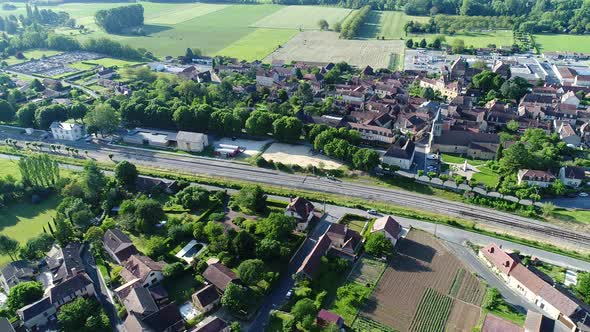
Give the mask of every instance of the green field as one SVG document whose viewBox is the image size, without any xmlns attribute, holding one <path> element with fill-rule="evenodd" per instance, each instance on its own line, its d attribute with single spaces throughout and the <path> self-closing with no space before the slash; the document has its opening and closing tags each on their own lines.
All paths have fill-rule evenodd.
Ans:
<svg viewBox="0 0 590 332">
<path fill-rule="evenodd" d="M 58 51 L 48 50 L 38 49 L 40 50 L 33 50 L 22 52 L 26 59 L 17 59 L 13 56 L 11 56 L 3 60 L 4 62 L 5 60 L 8 65 L 12 65 L 28 61 L 32 59 L 39 59 L 43 57 L 44 56 L 50 56 L 62 53 Z"/>
<path fill-rule="evenodd" d="M 350 14 L 351 9 L 329 7 L 311 6 L 289 6 L 283 8 L 276 12 L 254 23 L 251 27 L 264 28 L 297 29 L 310 30 L 319 30 L 318 21 L 324 18 L 332 28 L 337 22 L 341 22 L 344 18 Z"/>
<path fill-rule="evenodd" d="M 248 61 L 261 60 L 276 49 L 280 45 L 279 41 L 284 40 L 288 40 L 294 36 L 297 32 L 296 30 L 284 29 L 256 29 L 251 33 L 233 43 L 214 54 L 234 57 Z M 270 41 L 277 41 L 276 45 Z"/>
<path fill-rule="evenodd" d="M 426 17 L 409 16 L 402 12 L 398 11 L 372 11 L 370 14 L 368 19 L 363 26 L 360 32 L 360 38 L 370 38 L 385 37 L 385 39 L 401 39 L 405 37 L 404 27 L 405 23 L 411 20 L 419 22 L 426 22 L 430 18 Z"/>
<path fill-rule="evenodd" d="M 510 46 L 514 44 L 513 32 L 510 30 L 499 30 L 492 32 L 469 32 L 457 33 L 451 36 L 449 35 L 445 35 L 446 44 L 451 44 L 454 39 L 462 39 L 465 43 L 466 47 L 472 46 L 476 48 L 485 47 L 491 44 L 495 44 L 497 47 L 504 46 Z M 413 34 L 407 38 L 413 38 L 415 42 L 418 41 L 425 37 L 430 43 L 438 34 Z"/>
<path fill-rule="evenodd" d="M 538 34 L 533 36 L 533 37 L 538 48 L 541 52 L 546 51 L 568 51 L 577 52 L 590 53 L 590 35 L 543 34 Z"/>
</svg>

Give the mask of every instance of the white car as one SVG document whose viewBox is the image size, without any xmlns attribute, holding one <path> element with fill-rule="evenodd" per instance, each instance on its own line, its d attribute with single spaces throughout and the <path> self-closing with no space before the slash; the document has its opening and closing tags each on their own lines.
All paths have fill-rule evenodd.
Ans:
<svg viewBox="0 0 590 332">
<path fill-rule="evenodd" d="M 579 192 L 579 197 L 587 197 L 590 195 L 588 193 L 582 192 L 580 194 Z"/>
<path fill-rule="evenodd" d="M 440 157 L 436 154 L 428 154 L 426 157 L 427 159 L 432 160 L 438 160 L 439 158 Z"/>
<path fill-rule="evenodd" d="M 371 209 L 366 211 L 368 212 L 367 213 L 371 215 L 376 215 L 378 214 L 377 210 Z"/>
</svg>

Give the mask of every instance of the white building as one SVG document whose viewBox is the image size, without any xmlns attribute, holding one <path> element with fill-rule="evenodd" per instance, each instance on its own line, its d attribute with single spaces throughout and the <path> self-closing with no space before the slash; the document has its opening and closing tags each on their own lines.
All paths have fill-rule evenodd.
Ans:
<svg viewBox="0 0 590 332">
<path fill-rule="evenodd" d="M 50 126 L 51 131 L 54 138 L 61 140 L 67 140 L 74 141 L 82 138 L 85 134 L 83 125 L 76 123 L 72 123 L 60 122 L 54 121 Z"/>
<path fill-rule="evenodd" d="M 559 174 L 559 178 L 562 183 L 567 186 L 572 187 L 579 187 L 582 183 L 585 177 L 585 172 L 584 168 L 575 166 L 565 166 L 560 168 Z"/>
<path fill-rule="evenodd" d="M 200 133 L 181 131 L 180 130 L 176 136 L 177 146 L 178 149 L 191 152 L 202 152 L 207 145 L 208 147 L 208 139 L 207 135 Z"/>
<path fill-rule="evenodd" d="M 399 140 L 390 147 L 386 152 L 383 157 L 382 163 L 391 166 L 395 166 L 401 169 L 406 170 L 410 169 L 412 165 L 415 153 L 415 145 L 413 141 L 409 140 Z"/>
<path fill-rule="evenodd" d="M 519 185 L 523 183 L 527 184 L 529 186 L 536 186 L 540 187 L 545 188 L 549 187 L 556 179 L 556 177 L 547 171 L 526 169 L 523 169 L 518 171 L 517 177 Z"/>
</svg>

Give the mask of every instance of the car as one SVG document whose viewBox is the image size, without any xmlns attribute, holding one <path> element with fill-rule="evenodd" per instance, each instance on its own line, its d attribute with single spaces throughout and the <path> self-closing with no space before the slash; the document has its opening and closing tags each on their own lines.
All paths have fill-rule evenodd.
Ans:
<svg viewBox="0 0 590 332">
<path fill-rule="evenodd" d="M 590 195 L 588 193 L 582 192 L 580 194 L 579 192 L 579 197 L 587 197 Z"/>
<path fill-rule="evenodd" d="M 291 299 L 293 291 L 291 290 L 293 289 L 289 289 L 286 295 L 286 299 L 289 299 L 287 300 Z"/>
<path fill-rule="evenodd" d="M 439 158 L 440 157 L 436 154 L 428 154 L 426 157 L 427 159 L 432 160 L 438 160 Z"/>
<path fill-rule="evenodd" d="M 368 214 L 372 215 L 376 215 L 378 214 L 377 210 L 373 209 L 370 209 L 366 211 Z"/>
</svg>

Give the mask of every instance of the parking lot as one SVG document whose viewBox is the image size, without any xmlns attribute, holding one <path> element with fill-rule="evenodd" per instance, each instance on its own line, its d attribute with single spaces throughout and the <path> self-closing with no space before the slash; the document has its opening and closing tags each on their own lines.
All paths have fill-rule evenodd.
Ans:
<svg viewBox="0 0 590 332">
<path fill-rule="evenodd" d="M 78 51 L 75 52 L 67 52 L 52 56 L 46 57 L 41 59 L 29 61 L 7 67 L 6 69 L 10 71 L 31 75 L 32 74 L 40 75 L 48 77 L 54 77 L 61 76 L 68 73 L 78 72 L 80 70 L 69 66 L 71 64 L 82 61 L 88 61 L 105 57 L 102 55 L 97 53 Z"/>
</svg>

